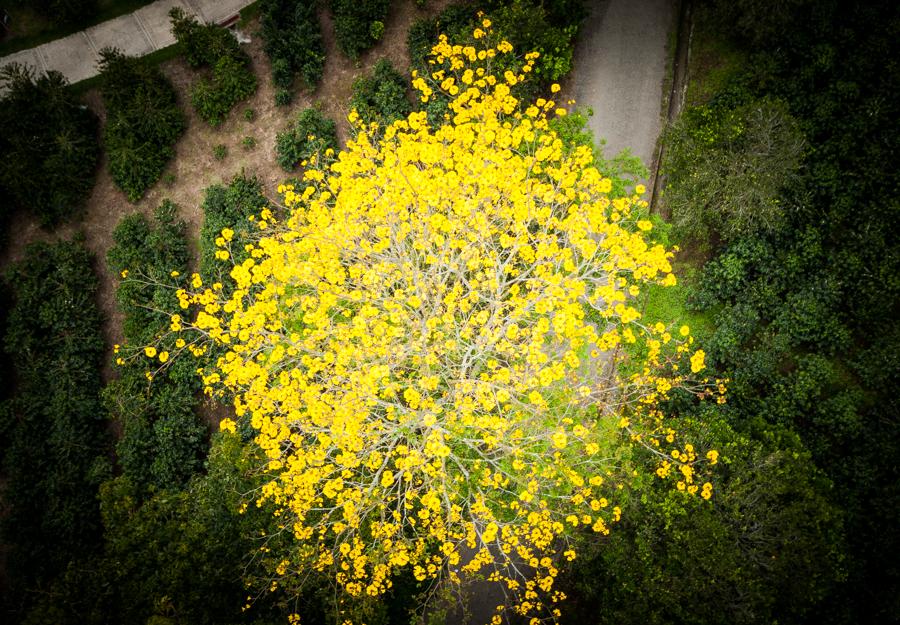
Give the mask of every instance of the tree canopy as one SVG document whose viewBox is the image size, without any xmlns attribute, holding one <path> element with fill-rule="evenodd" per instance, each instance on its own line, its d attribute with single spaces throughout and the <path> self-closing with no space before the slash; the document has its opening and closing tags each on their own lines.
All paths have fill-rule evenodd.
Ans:
<svg viewBox="0 0 900 625">
<path fill-rule="evenodd" d="M 521 107 L 509 89 L 525 79 L 539 55 L 529 52 L 518 71 L 492 76 L 492 59 L 513 53 L 508 41 L 493 42 L 488 19 L 477 33 L 479 47 L 453 47 L 443 39 L 431 53 L 449 68 L 412 82 L 425 103 L 438 89 L 450 97 L 452 118 L 438 128 L 428 125 L 426 112 L 413 113 L 385 128 L 359 125 L 355 139 L 335 158 L 313 158 L 296 185 L 283 185 L 284 214 L 266 207 L 254 220 L 260 233 L 250 245 L 234 248 L 234 229 L 222 229 L 216 258 L 229 264 L 234 287 L 226 296 L 220 283 L 205 285 L 199 273 L 177 294 L 181 308 L 198 310 L 193 323 L 183 311 L 172 316 L 172 328 L 190 337 L 182 350 L 203 356 L 213 343 L 222 355 L 201 370 L 207 394 L 232 396 L 238 420 L 224 419 L 220 427 L 235 434 L 248 423 L 265 458 L 263 487 L 244 505 L 268 506 L 279 521 L 279 530 L 263 534 L 276 585 L 299 588 L 310 570 L 327 573 L 349 596 L 382 596 L 402 570 L 427 583 L 482 573 L 509 588 L 512 608 L 526 616 L 556 616 L 563 594 L 552 588 L 561 561 L 576 558 L 566 538 L 579 527 L 604 535 L 621 517 L 618 488 L 639 468 L 628 460 L 631 444 L 650 450 L 652 473 L 700 501 L 711 498 L 712 486 L 703 471 L 718 455 L 684 441 L 662 451 L 674 438 L 658 408 L 674 389 L 706 396 L 724 393 L 724 387 L 690 380 L 704 369 L 704 352 L 694 347 L 689 328 L 646 322 L 633 301 L 645 285 L 674 285 L 669 250 L 649 240 L 641 191 L 611 198 L 612 182 L 596 169 L 590 146 L 567 147 L 548 121 L 567 112 L 546 98 Z M 149 345 L 144 352 L 158 368 L 161 354 Z M 236 264 L 233 255 L 250 253 Z"/>
</svg>

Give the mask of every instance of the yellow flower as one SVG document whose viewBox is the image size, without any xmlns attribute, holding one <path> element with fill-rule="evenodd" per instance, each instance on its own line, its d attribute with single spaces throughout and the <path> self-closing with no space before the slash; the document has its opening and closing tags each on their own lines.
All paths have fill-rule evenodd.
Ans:
<svg viewBox="0 0 900 625">
<path fill-rule="evenodd" d="M 561 88 L 559 84 L 555 83 L 551 85 L 550 89 L 552 93 L 556 93 L 560 91 Z"/>
<path fill-rule="evenodd" d="M 152 346 L 148 346 L 144 348 L 144 352 L 146 356 L 150 358 L 154 358 L 156 356 L 157 352 L 156 348 Z"/>
<path fill-rule="evenodd" d="M 219 427 L 220 431 L 229 432 L 233 434 L 236 433 L 236 424 L 232 419 L 228 418 L 223 418 L 220 422 Z"/>
<path fill-rule="evenodd" d="M 705 368 L 705 353 L 702 349 L 697 351 L 690 357 L 691 367 L 691 371 L 694 373 L 698 373 Z"/>
<path fill-rule="evenodd" d="M 160 362 L 164 363 L 168 361 L 169 357 L 169 353 L 166 351 L 161 351 L 158 356 L 160 361 Z"/>
<path fill-rule="evenodd" d="M 123 279 L 128 277 L 129 273 L 130 272 L 126 269 L 123 269 L 120 274 Z"/>
</svg>

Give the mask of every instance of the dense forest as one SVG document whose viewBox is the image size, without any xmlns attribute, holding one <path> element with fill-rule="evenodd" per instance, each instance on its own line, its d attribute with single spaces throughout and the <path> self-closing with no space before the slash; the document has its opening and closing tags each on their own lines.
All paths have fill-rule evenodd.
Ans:
<svg viewBox="0 0 900 625">
<path fill-rule="evenodd" d="M 725 403 L 699 402 L 687 392 L 674 392 L 663 409 L 681 438 L 718 451 L 712 499 L 693 497 L 650 475 L 627 485 L 620 521 L 607 537 L 588 532 L 573 539 L 579 555 L 557 581 L 567 596 L 560 623 L 840 624 L 900 622 L 900 468 L 900 406 L 894 392 L 900 387 L 900 183 L 896 161 L 900 150 L 900 4 L 887 0 L 695 0 L 687 106 L 663 135 L 665 188 L 656 209 L 654 236 L 681 249 L 675 260 L 678 288 L 642 293 L 642 309 L 672 323 L 690 323 L 713 378 L 728 380 Z M 214 363 L 218 352 L 168 359 L 190 348 L 172 327 L 180 291 L 196 279 L 228 293 L 235 287 L 218 261 L 227 230 L 233 263 L 244 263 L 260 211 L 278 209 L 260 179 L 247 172 L 204 189 L 199 243 L 195 247 L 175 204 L 165 199 L 150 216 L 136 211 L 116 225 L 106 258 L 93 258 L 80 238 L 33 244 L 4 273 L 0 375 L 0 532 L 4 623 L 281 624 L 297 611 L 306 623 L 406 623 L 430 589 L 410 574 L 398 575 L 386 596 L 341 604 L 329 580 L 312 576 L 301 595 L 272 585 L 279 545 L 287 541 L 269 507 L 251 505 L 266 479 L 251 424 L 239 419 L 235 436 L 212 430 L 230 403 L 205 397 L 196 369 Z M 156 68 L 112 50 L 104 51 L 100 92 L 108 114 L 101 123 L 59 74 L 36 77 L 20 66 L 5 69 L 0 100 L 0 220 L 27 213 L 47 229 L 78 222 L 103 152 L 116 186 L 133 202 L 159 181 L 186 124 L 181 107 L 192 105 L 200 119 L 217 128 L 263 81 L 272 80 L 279 107 L 326 80 L 323 34 L 311 3 L 261 0 L 259 25 L 272 76 L 253 76 L 249 58 L 226 31 L 173 13 L 181 58 L 200 74 L 186 100 Z M 483 11 L 518 51 L 541 50 L 530 80 L 512 89 L 525 102 L 569 75 L 586 4 L 578 0 L 485 0 L 458 3 L 414 23 L 406 41 L 412 68 L 427 70 L 429 49 L 440 33 L 466 44 Z M 383 60 L 356 76 L 349 104 L 365 123 L 386 124 L 422 109 L 433 124 L 446 118 L 449 96 L 422 103 L 407 93 L 403 69 Z M 338 144 L 334 121 L 315 107 L 298 111 L 275 144 L 277 163 L 289 173 L 315 159 L 332 159 Z M 392 3 L 387 0 L 328 1 L 340 52 L 355 60 L 381 41 Z M 98 276 L 116 276 L 115 302 L 122 325 L 123 345 L 107 345 L 96 295 Z M 595 164 L 623 190 L 646 172 L 598 152 Z M 569 150 L 591 142 L 583 114 L 571 114 L 554 126 Z M 95 3 L 44 2 L 61 12 Z M 653 462 L 634 446 L 635 466 Z M 17 236 L 5 226 L 0 246 Z"/>
</svg>

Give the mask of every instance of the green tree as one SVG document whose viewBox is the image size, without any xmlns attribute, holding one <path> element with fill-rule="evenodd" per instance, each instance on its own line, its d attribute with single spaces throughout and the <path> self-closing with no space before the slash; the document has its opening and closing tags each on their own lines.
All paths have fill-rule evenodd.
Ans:
<svg viewBox="0 0 900 625">
<path fill-rule="evenodd" d="M 575 609 L 565 622 L 580 623 L 640 623 L 749 624 L 765 622 L 798 623 L 842 578 L 842 514 L 828 498 L 830 483 L 817 469 L 795 435 L 784 429 L 767 430 L 754 436 L 734 431 L 717 408 L 710 408 L 688 422 L 680 421 L 681 433 L 720 451 L 713 496 L 706 502 L 651 482 L 636 487 L 623 511 L 623 521 L 616 531 L 601 539 L 585 536 L 577 564 L 564 582 L 572 592 Z"/>
<path fill-rule="evenodd" d="M 0 154 L 0 191 L 10 202 L 2 202 L 4 211 L 11 205 L 37 214 L 42 226 L 53 226 L 78 214 L 93 187 L 99 153 L 96 135 L 98 124 L 96 116 L 75 98 L 62 74 L 53 71 L 36 78 L 31 69 L 17 64 L 8 64 L 0 70 L 0 86 L 4 87 L 0 101 Z"/>
<path fill-rule="evenodd" d="M 114 182 L 133 203 L 139 200 L 150 187 L 158 181 L 168 163 L 175 155 L 174 145 L 186 128 L 185 117 L 178 105 L 174 88 L 157 67 L 150 65 L 140 58 L 127 56 L 115 49 L 107 48 L 100 52 L 101 91 L 107 111 L 107 120 L 104 130 L 104 142 L 108 155 L 109 169 Z"/>
</svg>

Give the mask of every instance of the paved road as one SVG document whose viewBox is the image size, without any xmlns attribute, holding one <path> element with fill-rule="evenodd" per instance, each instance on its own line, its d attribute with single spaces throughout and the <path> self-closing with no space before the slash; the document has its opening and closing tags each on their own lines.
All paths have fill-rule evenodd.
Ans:
<svg viewBox="0 0 900 625">
<path fill-rule="evenodd" d="M 651 168 L 657 138 L 661 130 L 661 106 L 663 85 L 667 69 L 667 44 L 669 33 L 676 23 L 675 0 L 588 0 L 591 11 L 584 25 L 575 53 L 575 65 L 572 79 L 574 97 L 579 105 L 591 107 L 595 113 L 588 123 L 597 140 L 606 139 L 605 155 L 610 158 L 626 147 Z"/>
<path fill-rule="evenodd" d="M 59 71 L 73 84 L 98 74 L 97 65 L 100 50 L 105 47 L 115 47 L 132 56 L 142 56 L 174 44 L 175 40 L 171 33 L 168 13 L 171 8 L 177 6 L 207 23 L 219 23 L 237 14 L 241 9 L 250 4 L 253 0 L 158 0 L 131 13 L 96 25 L 72 35 L 0 58 L 0 67 L 15 62 L 31 67 L 38 75 L 53 69 Z"/>
</svg>

